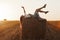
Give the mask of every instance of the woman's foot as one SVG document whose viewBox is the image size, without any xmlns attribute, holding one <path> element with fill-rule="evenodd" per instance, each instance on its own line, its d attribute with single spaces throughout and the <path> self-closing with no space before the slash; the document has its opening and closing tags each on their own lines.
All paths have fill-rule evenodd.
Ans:
<svg viewBox="0 0 60 40">
<path fill-rule="evenodd" d="M 46 8 L 46 4 L 47 5 L 46 3 L 43 7 L 44 8 Z"/>
<path fill-rule="evenodd" d="M 49 12 L 47 11 L 44 13 L 47 14 Z"/>
</svg>

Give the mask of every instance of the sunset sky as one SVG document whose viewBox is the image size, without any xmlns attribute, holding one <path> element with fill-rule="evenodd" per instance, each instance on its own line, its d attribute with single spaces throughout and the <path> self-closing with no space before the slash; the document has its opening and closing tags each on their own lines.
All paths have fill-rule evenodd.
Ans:
<svg viewBox="0 0 60 40">
<path fill-rule="evenodd" d="M 48 20 L 60 20 L 60 0 L 0 0 L 0 20 L 6 19 L 9 20 L 19 20 L 21 15 L 24 15 L 23 8 L 22 10 L 21 6 L 24 6 L 26 10 L 27 14 L 30 14 L 28 13 L 33 14 L 34 14 L 35 9 L 41 7 L 45 4 L 47 4 L 47 7 L 44 9 L 42 10 L 48 10 L 50 12 L 47 14 L 46 15 L 41 13 L 42 14 L 39 13 L 42 18 L 46 18 Z"/>
</svg>

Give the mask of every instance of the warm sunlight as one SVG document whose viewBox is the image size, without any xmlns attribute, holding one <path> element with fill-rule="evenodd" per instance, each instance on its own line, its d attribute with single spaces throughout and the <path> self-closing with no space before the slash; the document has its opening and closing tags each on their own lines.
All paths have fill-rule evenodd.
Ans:
<svg viewBox="0 0 60 40">
<path fill-rule="evenodd" d="M 11 9 L 8 4 L 0 4 L 0 20 L 2 20 L 9 17 L 10 13 L 8 13 L 12 11 L 9 9 Z"/>
<path fill-rule="evenodd" d="M 19 16 L 20 12 L 19 7 L 20 7 L 17 2 L 18 1 L 13 1 L 15 2 L 11 1 L 7 0 L 8 1 L 2 1 L 0 0 L 0 20 L 5 20 L 3 19 L 12 20 L 19 20 L 20 18 L 20 14 Z"/>
<path fill-rule="evenodd" d="M 40 16 L 47 19 L 48 20 L 60 20 L 60 10 L 59 12 L 60 8 L 60 5 L 58 5 L 60 2 L 60 0 L 56 1 L 58 0 L 0 0 L 0 20 L 6 19 L 11 20 L 19 20 L 21 15 L 23 14 L 23 10 L 22 10 L 21 6 L 24 6 L 27 12 L 28 13 L 33 14 L 36 8 L 38 8 L 44 5 L 45 4 L 47 4 L 47 6 L 48 7 L 44 8 L 50 12 L 46 15 L 44 14 L 40 14 Z"/>
</svg>

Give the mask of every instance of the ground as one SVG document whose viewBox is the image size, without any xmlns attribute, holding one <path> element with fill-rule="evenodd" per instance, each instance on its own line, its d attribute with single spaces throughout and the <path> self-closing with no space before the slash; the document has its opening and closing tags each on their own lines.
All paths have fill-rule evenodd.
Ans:
<svg viewBox="0 0 60 40">
<path fill-rule="evenodd" d="M 21 31 L 20 28 L 20 22 L 18 21 L 0 21 L 0 40 L 20 40 Z M 49 21 L 47 22 L 46 35 L 44 40 L 46 39 L 47 40 L 60 40 L 60 21 Z"/>
</svg>

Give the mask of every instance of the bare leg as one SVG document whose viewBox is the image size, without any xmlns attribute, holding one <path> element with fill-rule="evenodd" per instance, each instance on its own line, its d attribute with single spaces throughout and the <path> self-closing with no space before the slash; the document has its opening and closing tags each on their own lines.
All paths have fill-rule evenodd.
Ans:
<svg viewBox="0 0 60 40">
<path fill-rule="evenodd" d="M 40 12 L 47 14 L 48 12 L 49 11 L 44 11 L 40 10 L 47 7 L 45 6 L 48 4 L 46 4 L 40 8 L 36 9 L 35 12 L 35 13 L 39 14 L 37 13 Z"/>
<path fill-rule="evenodd" d="M 49 12 L 47 11 L 38 11 L 46 14 Z"/>
<path fill-rule="evenodd" d="M 36 9 L 35 13 L 36 12 L 38 12 L 42 9 L 47 7 L 45 6 L 48 4 L 46 4 L 40 8 Z"/>
<path fill-rule="evenodd" d="M 39 12 L 41 12 L 47 14 L 49 12 L 47 11 L 40 10 L 46 7 L 46 4 L 40 8 L 36 9 L 34 15 L 36 18 L 41 18 L 38 13 Z"/>
</svg>

